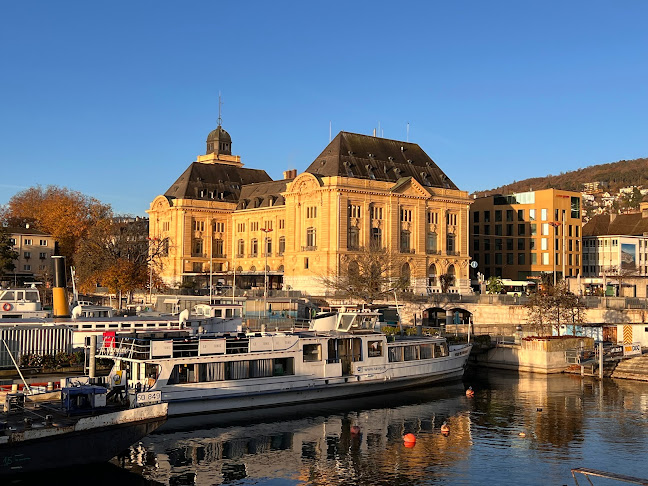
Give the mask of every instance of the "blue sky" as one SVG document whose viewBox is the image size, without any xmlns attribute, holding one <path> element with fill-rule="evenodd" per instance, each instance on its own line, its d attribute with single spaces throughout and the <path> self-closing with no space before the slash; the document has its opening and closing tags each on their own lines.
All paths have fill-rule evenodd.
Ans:
<svg viewBox="0 0 648 486">
<path fill-rule="evenodd" d="M 26 1 L 0 2 L 0 162 L 4 175 L 0 183 L 0 205 L 20 190 L 37 184 L 66 186 L 110 203 L 116 212 L 143 215 L 153 198 L 166 190 L 205 147 L 206 136 L 217 124 L 219 90 L 223 98 L 223 125 L 233 138 L 233 153 L 240 155 L 247 167 L 264 169 L 277 180 L 287 168 L 305 169 L 329 142 L 329 129 L 369 134 L 380 125 L 385 138 L 404 140 L 410 123 L 409 140 L 419 144 L 462 190 L 475 191 L 534 176 L 554 174 L 590 165 L 648 156 L 648 3 L 642 0 L 611 2 L 596 1 L 490 2 L 478 1 L 372 2 L 258 2 L 190 1 L 36 2 Z"/>
</svg>

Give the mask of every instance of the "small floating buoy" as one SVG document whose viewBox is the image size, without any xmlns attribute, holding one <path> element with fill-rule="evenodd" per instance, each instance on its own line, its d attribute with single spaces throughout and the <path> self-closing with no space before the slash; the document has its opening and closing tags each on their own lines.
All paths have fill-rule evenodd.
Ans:
<svg viewBox="0 0 648 486">
<path fill-rule="evenodd" d="M 409 448 L 414 447 L 414 446 L 416 442 L 416 438 L 414 434 L 410 433 L 409 433 L 404 436 L 403 437 L 404 445 Z"/>
<path fill-rule="evenodd" d="M 527 436 L 526 435 L 524 432 L 520 432 L 518 435 L 523 438 Z"/>
<path fill-rule="evenodd" d="M 350 431 L 352 435 L 358 435 L 360 432 L 360 427 L 356 425 L 355 425 L 351 427 Z"/>
<path fill-rule="evenodd" d="M 471 386 L 466 391 L 466 396 L 469 397 L 474 397 L 475 393 Z"/>
<path fill-rule="evenodd" d="M 440 428 L 442 434 L 445 436 L 449 435 L 450 431 L 450 429 L 449 425 L 445 422 L 444 421 Z"/>
</svg>

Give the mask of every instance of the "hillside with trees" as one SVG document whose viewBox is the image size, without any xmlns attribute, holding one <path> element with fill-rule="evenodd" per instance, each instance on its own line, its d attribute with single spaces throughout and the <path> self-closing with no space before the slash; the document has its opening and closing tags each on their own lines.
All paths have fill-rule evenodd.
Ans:
<svg viewBox="0 0 648 486">
<path fill-rule="evenodd" d="M 493 189 L 475 192 L 480 197 L 495 194 L 506 194 L 551 188 L 582 192 L 584 183 L 593 182 L 599 182 L 603 188 L 611 193 L 617 193 L 620 188 L 628 186 L 648 186 L 648 157 L 631 160 L 623 160 L 612 163 L 591 166 L 573 171 L 561 173 L 557 175 L 548 175 L 544 177 L 536 177 L 510 183 Z"/>
</svg>

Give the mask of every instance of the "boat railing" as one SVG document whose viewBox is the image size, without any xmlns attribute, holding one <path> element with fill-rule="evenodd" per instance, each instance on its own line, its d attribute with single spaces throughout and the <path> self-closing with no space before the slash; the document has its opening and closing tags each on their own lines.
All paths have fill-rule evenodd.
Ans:
<svg viewBox="0 0 648 486">
<path fill-rule="evenodd" d="M 146 340 L 126 337 L 120 337 L 113 340 L 109 339 L 104 339 L 103 343 L 97 354 L 101 357 L 120 358 L 140 360 L 150 359 L 151 355 L 151 342 Z"/>
</svg>

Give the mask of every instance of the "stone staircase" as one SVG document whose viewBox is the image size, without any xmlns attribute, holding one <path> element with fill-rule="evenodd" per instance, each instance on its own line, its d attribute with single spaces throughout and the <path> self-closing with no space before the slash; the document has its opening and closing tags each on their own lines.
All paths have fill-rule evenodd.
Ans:
<svg viewBox="0 0 648 486">
<path fill-rule="evenodd" d="M 640 356 L 619 361 L 619 362 L 611 375 L 612 378 L 629 379 L 643 381 L 648 381 L 648 355 L 646 356 Z"/>
</svg>

